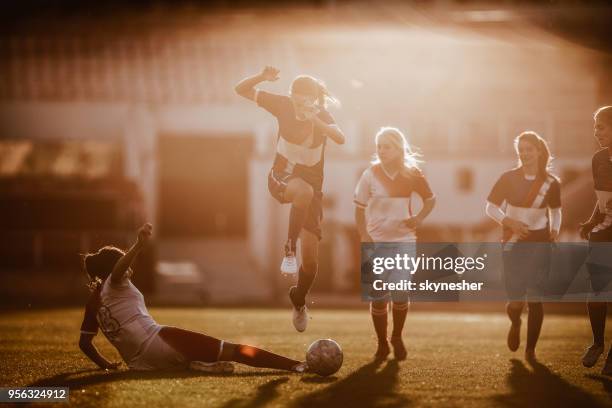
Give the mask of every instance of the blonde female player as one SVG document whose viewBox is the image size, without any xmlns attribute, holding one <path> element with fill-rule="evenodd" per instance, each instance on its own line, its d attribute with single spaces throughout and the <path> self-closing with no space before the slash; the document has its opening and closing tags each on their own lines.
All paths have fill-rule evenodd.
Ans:
<svg viewBox="0 0 612 408">
<path fill-rule="evenodd" d="M 435 199 L 425 178 L 418 167 L 416 157 L 402 132 L 394 127 L 382 127 L 375 136 L 376 157 L 369 168 L 364 171 L 356 187 L 354 199 L 355 207 L 355 219 L 362 242 L 397 242 L 416 243 L 416 230 L 432 210 L 435 204 Z M 370 310 L 374 327 L 378 342 L 375 359 L 385 359 L 390 352 L 389 343 L 387 339 L 388 302 L 392 300 L 393 329 L 390 340 L 396 360 L 406 359 L 407 352 L 402 339 L 402 333 L 409 305 L 408 292 L 375 291 L 370 293 Z M 423 201 L 423 206 L 419 213 L 413 216 L 411 210 L 411 197 L 413 192 L 419 195 Z M 408 271 L 404 279 L 411 278 Z"/>
<path fill-rule="evenodd" d="M 116 369 L 121 363 L 110 361 L 99 353 L 92 341 L 99 329 L 117 350 L 129 368 L 135 370 L 155 370 L 185 368 L 189 367 L 200 371 L 224 373 L 233 371 L 232 361 L 255 367 L 273 368 L 301 373 L 307 369 L 305 363 L 287 358 L 252 346 L 232 343 L 214 338 L 200 333 L 169 326 L 159 325 L 151 316 L 146 308 L 143 296 L 130 280 L 132 274 L 131 263 L 151 236 L 152 228 L 150 224 L 146 224 L 139 230 L 136 242 L 126 253 L 115 247 L 107 246 L 94 253 L 86 255 L 83 260 L 84 267 L 90 279 L 89 287 L 92 293 L 86 306 L 82 324 L 79 345 L 85 355 L 102 369 Z"/>
<path fill-rule="evenodd" d="M 507 345 L 511 351 L 516 351 L 520 344 L 521 316 L 526 297 L 528 302 L 528 323 L 525 356 L 528 361 L 535 361 L 535 348 L 541 330 L 543 319 L 543 306 L 540 297 L 546 281 L 550 254 L 548 245 L 537 243 L 548 243 L 557 240 L 561 224 L 560 182 L 549 172 L 551 155 L 546 141 L 535 132 L 526 131 L 515 138 L 514 147 L 518 156 L 519 166 L 502 174 L 495 184 L 487 199 L 486 214 L 503 226 L 503 235 L 504 249 L 503 253 L 504 279 L 508 300 L 506 310 L 511 322 L 511 326 L 507 336 Z"/>
<path fill-rule="evenodd" d="M 591 218 L 581 226 L 580 233 L 583 238 L 594 244 L 590 251 L 600 252 L 607 249 L 596 243 L 612 242 L 612 153 L 610 149 L 612 145 L 612 106 L 603 106 L 594 113 L 594 135 L 601 149 L 595 153 L 592 159 L 592 171 L 597 200 Z M 608 302 L 604 299 L 598 300 L 597 295 L 606 288 L 612 279 L 612 268 L 587 260 L 586 266 L 590 279 L 593 294 L 587 305 L 593 336 L 593 343 L 587 350 L 582 359 L 583 366 L 593 367 L 604 350 L 604 335 L 607 313 Z M 606 375 L 612 375 L 612 348 L 608 353 L 602 372 Z M 609 251 L 605 256 L 610 257 Z"/>
<path fill-rule="evenodd" d="M 328 137 L 338 144 L 344 144 L 345 137 L 326 108 L 327 100 L 335 101 L 329 94 L 324 84 L 311 76 L 301 75 L 295 78 L 291 84 L 289 96 L 270 93 L 255 88 L 260 82 L 278 80 L 279 69 L 267 66 L 260 73 L 244 79 L 235 87 L 235 91 L 241 96 L 254 102 L 276 117 L 278 124 L 278 134 L 275 159 L 268 177 L 268 188 L 272 196 L 282 204 L 291 204 L 287 241 L 284 249 L 285 255 L 281 265 L 281 272 L 291 274 L 298 273 L 298 266 L 295 254 L 298 237 L 301 241 L 302 265 L 299 270 L 297 286 L 291 288 L 289 294 L 293 307 L 293 324 L 297 331 L 305 331 L 308 321 L 306 297 L 314 281 L 318 267 L 318 247 L 321 236 L 322 204 L 322 191 L 325 147 Z"/>
</svg>

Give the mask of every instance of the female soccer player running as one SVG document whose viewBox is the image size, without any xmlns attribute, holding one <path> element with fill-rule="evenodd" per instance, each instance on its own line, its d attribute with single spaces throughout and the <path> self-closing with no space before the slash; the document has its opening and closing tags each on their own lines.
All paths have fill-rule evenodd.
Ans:
<svg viewBox="0 0 612 408">
<path fill-rule="evenodd" d="M 190 367 L 201 371 L 222 373 L 233 371 L 232 361 L 255 367 L 261 367 L 300 372 L 305 372 L 306 364 L 252 346 L 232 343 L 214 338 L 203 334 L 174 327 L 160 325 L 150 316 L 141 293 L 132 283 L 130 279 L 133 273 L 130 265 L 152 233 L 151 224 L 146 224 L 139 230 L 136 243 L 125 253 L 117 248 L 109 246 L 101 248 L 98 252 L 86 255 L 83 263 L 90 280 L 89 288 L 92 292 L 86 306 L 82 324 L 79 345 L 84 354 L 102 369 L 116 369 L 120 363 L 110 361 L 101 355 L 91 341 L 100 328 L 109 341 L 117 350 L 130 369 L 137 370 L 154 370 Z"/>
<path fill-rule="evenodd" d="M 528 302 L 528 323 L 525 356 L 527 360 L 535 360 L 535 349 L 543 321 L 543 306 L 540 297 L 547 275 L 550 254 L 548 245 L 538 244 L 555 241 L 558 236 L 561 224 L 560 182 L 549 172 L 551 157 L 546 141 L 534 132 L 528 131 L 520 134 L 515 140 L 514 147 L 519 159 L 519 166 L 502 174 L 494 186 L 487 199 L 486 212 L 489 216 L 503 226 L 503 250 L 504 279 L 509 302 L 505 307 L 511 323 L 507 338 L 507 345 L 511 351 L 516 351 L 520 344 L 521 315 L 526 297 Z M 504 202 L 505 208 L 501 209 Z"/>
<path fill-rule="evenodd" d="M 279 69 L 267 66 L 261 73 L 244 79 L 235 87 L 235 91 L 245 98 L 253 101 L 276 117 L 278 124 L 278 136 L 274 163 L 268 177 L 268 188 L 272 196 L 281 203 L 291 203 L 287 241 L 284 249 L 285 255 L 281 265 L 281 272 L 291 274 L 298 273 L 296 254 L 297 239 L 301 240 L 302 265 L 299 269 L 297 286 L 291 288 L 289 294 L 293 307 L 293 324 L 297 331 L 305 331 L 308 321 L 306 297 L 314 281 L 318 267 L 318 247 L 321 236 L 322 204 L 322 190 L 325 147 L 328 137 L 338 144 L 344 144 L 345 137 L 326 108 L 326 102 L 333 99 L 322 82 L 310 76 L 300 75 L 293 80 L 289 96 L 275 94 L 256 89 L 256 85 L 265 81 L 274 81 L 278 79 Z"/>
<path fill-rule="evenodd" d="M 600 252 L 605 249 L 596 243 L 612 242 L 612 154 L 610 148 L 612 144 L 612 106 L 606 106 L 597 110 L 594 115 L 594 135 L 601 148 L 592 158 L 592 171 L 597 200 L 593 213 L 589 220 L 581 225 L 580 236 L 594 244 L 590 251 Z M 607 301 L 598 301 L 597 295 L 606 288 L 612 279 L 612 268 L 587 260 L 586 264 L 594 294 L 587 304 L 593 336 L 593 343 L 587 350 L 582 359 L 583 366 L 593 367 L 604 350 L 604 335 L 607 313 Z M 602 373 L 606 375 L 612 375 L 612 348 L 608 353 Z M 609 252 L 605 256 L 610 257 Z"/>
<path fill-rule="evenodd" d="M 418 167 L 416 157 L 401 131 L 391 127 L 382 127 L 375 137 L 376 149 L 376 158 L 370 167 L 364 171 L 356 187 L 354 200 L 355 206 L 355 219 L 362 242 L 399 242 L 416 243 L 416 229 L 432 210 L 435 204 L 435 199 L 425 178 Z M 384 359 L 391 352 L 387 338 L 388 303 L 392 300 L 393 329 L 390 341 L 393 348 L 395 359 L 404 360 L 407 354 L 402 338 L 402 332 L 409 305 L 407 292 L 383 292 L 370 293 L 370 311 L 378 342 L 375 359 Z M 413 216 L 411 210 L 411 198 L 413 191 L 422 197 L 424 204 L 419 213 Z M 410 279 L 410 273 L 406 270 L 404 276 L 395 276 L 390 279 Z"/>
</svg>

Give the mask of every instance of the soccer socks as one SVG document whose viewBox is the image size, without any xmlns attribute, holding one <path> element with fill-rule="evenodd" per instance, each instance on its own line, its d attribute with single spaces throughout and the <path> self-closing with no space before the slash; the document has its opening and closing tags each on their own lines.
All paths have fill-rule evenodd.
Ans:
<svg viewBox="0 0 612 408">
<path fill-rule="evenodd" d="M 263 350 L 253 346 L 238 344 L 233 344 L 232 361 L 254 367 L 265 368 L 278 369 L 290 371 L 297 365 L 300 364 L 300 361 L 293 360 L 286 357 Z"/>
<path fill-rule="evenodd" d="M 593 344 L 604 345 L 604 336 L 607 312 L 607 302 L 587 302 L 587 305 L 589 317 L 593 335 Z"/>
<path fill-rule="evenodd" d="M 385 302 L 383 307 L 380 303 L 376 304 L 372 301 L 370 304 L 370 311 L 376 335 L 379 343 L 387 343 L 387 324 L 388 308 Z"/>
<path fill-rule="evenodd" d="M 526 349 L 531 350 L 535 349 L 540 333 L 542 325 L 543 319 L 543 306 L 541 302 L 528 302 L 528 315 L 527 334 L 527 338 Z"/>
<path fill-rule="evenodd" d="M 393 322 L 392 337 L 398 337 L 398 338 L 402 336 L 402 332 L 406 318 L 409 307 L 409 302 L 393 302 L 392 309 Z"/>
<path fill-rule="evenodd" d="M 291 206 L 289 218 L 288 237 L 291 246 L 291 250 L 295 253 L 297 240 L 304 225 L 306 219 L 308 207 L 304 208 L 300 208 L 293 204 Z"/>
<path fill-rule="evenodd" d="M 305 269 L 303 265 L 299 269 L 297 286 L 295 292 L 295 300 L 292 296 L 292 299 L 294 306 L 299 307 L 305 305 L 305 297 L 309 292 L 312 286 L 316 276 L 318 268 L 318 265 L 314 264 Z"/>
</svg>

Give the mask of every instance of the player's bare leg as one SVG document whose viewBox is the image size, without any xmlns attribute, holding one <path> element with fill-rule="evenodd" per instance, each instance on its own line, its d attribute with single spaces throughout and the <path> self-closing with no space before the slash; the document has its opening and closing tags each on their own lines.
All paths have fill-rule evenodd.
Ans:
<svg viewBox="0 0 612 408">
<path fill-rule="evenodd" d="M 200 362 L 194 367 L 203 371 L 220 372 L 232 372 L 227 368 L 229 362 L 235 362 L 255 367 L 277 369 L 290 371 L 303 372 L 306 367 L 303 363 L 253 346 L 226 342 L 204 334 L 174 327 L 162 327 L 160 335 L 165 342 L 179 352 L 190 362 Z"/>
<path fill-rule="evenodd" d="M 519 348 L 520 344 L 520 338 L 521 316 L 524 305 L 524 302 L 512 301 L 514 302 L 509 302 L 506 306 L 506 311 L 509 318 L 511 322 L 511 326 L 508 333 L 507 338 L 507 343 L 508 347 L 511 351 L 515 351 Z"/>
</svg>

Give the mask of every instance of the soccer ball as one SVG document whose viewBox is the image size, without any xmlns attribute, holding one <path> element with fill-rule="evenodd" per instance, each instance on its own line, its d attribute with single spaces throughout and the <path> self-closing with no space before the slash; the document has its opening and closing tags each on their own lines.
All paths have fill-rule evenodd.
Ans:
<svg viewBox="0 0 612 408">
<path fill-rule="evenodd" d="M 313 342 L 309 347 L 306 354 L 306 360 L 309 370 L 321 376 L 328 376 L 337 372 L 340 368 L 343 362 L 343 353 L 339 344 L 331 339 L 320 339 Z"/>
</svg>

